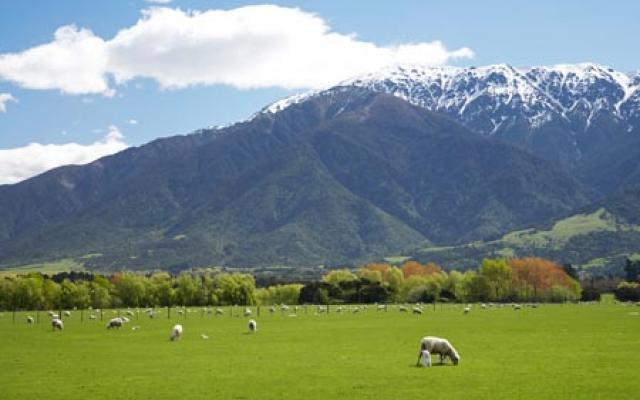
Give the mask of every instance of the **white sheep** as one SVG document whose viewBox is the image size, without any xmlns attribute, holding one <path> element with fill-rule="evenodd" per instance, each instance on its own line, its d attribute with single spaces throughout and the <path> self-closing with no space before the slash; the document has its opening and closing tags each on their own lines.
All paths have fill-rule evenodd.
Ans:
<svg viewBox="0 0 640 400">
<path fill-rule="evenodd" d="M 182 325 L 178 324 L 172 328 L 170 339 L 172 342 L 181 338 L 183 332 L 183 328 Z"/>
<path fill-rule="evenodd" d="M 404 306 L 399 306 L 398 309 L 401 312 L 407 312 L 407 308 Z"/>
<path fill-rule="evenodd" d="M 209 336 L 205 334 L 201 334 L 202 339 L 207 340 L 209 339 Z"/>
<path fill-rule="evenodd" d="M 119 329 L 124 323 L 123 319 L 119 317 L 117 317 L 112 319 L 107 323 L 106 328 L 108 329 L 117 328 Z"/>
<path fill-rule="evenodd" d="M 439 354 L 440 358 L 441 365 L 448 356 L 454 365 L 457 365 L 460 360 L 460 356 L 453 346 L 451 345 L 447 339 L 436 337 L 430 336 L 426 336 L 421 339 L 420 346 L 420 351 L 418 360 L 418 364 L 420 362 L 420 358 L 422 355 L 422 350 L 426 350 L 432 354 Z"/>
<path fill-rule="evenodd" d="M 250 333 L 253 333 L 257 331 L 257 323 L 255 320 L 251 319 L 248 323 L 248 326 Z"/>
<path fill-rule="evenodd" d="M 58 318 L 54 318 L 51 322 L 52 328 L 55 332 L 56 328 L 58 330 L 62 330 L 64 329 L 64 325 L 62 320 Z"/>
<path fill-rule="evenodd" d="M 224 315 L 224 310 L 220 309 L 222 308 L 217 308 L 215 312 L 216 315 Z"/>
<path fill-rule="evenodd" d="M 95 320 L 97 319 L 96 315 L 92 314 L 89 316 L 90 321 L 91 320 Z"/>
<path fill-rule="evenodd" d="M 471 310 L 472 309 L 468 306 L 466 306 L 465 308 L 464 306 L 463 312 L 464 310 L 464 314 L 468 314 Z"/>
<path fill-rule="evenodd" d="M 420 351 L 420 353 L 417 366 L 427 367 L 431 367 L 432 363 L 431 360 L 431 356 L 429 351 L 425 349 L 424 349 Z"/>
<path fill-rule="evenodd" d="M 521 305 L 519 304 L 514 304 L 513 307 L 514 310 L 519 310 L 521 309 Z"/>
<path fill-rule="evenodd" d="M 244 313 L 244 315 L 245 317 L 253 315 L 252 314 L 252 312 L 250 308 L 245 308 Z"/>
<path fill-rule="evenodd" d="M 71 312 L 69 311 L 64 311 L 63 315 L 69 317 L 71 316 Z"/>
<path fill-rule="evenodd" d="M 423 310 L 419 307 L 413 307 L 412 309 L 412 313 L 415 314 L 421 315 L 423 314 Z"/>
<path fill-rule="evenodd" d="M 121 317 L 123 323 L 127 323 L 131 321 L 130 320 L 128 317 Z"/>
</svg>

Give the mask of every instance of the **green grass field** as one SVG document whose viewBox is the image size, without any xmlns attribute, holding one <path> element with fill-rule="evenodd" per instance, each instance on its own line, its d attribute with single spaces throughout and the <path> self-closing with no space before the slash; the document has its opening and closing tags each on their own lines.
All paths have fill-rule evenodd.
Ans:
<svg viewBox="0 0 640 400">
<path fill-rule="evenodd" d="M 277 312 L 272 316 L 262 307 L 256 335 L 247 334 L 246 317 L 226 316 L 215 317 L 193 312 L 186 319 L 175 314 L 171 319 L 161 313 L 152 321 L 142 313 L 119 331 L 105 329 L 106 320 L 112 316 L 111 312 L 104 314 L 104 321 L 85 321 L 81 323 L 79 311 L 65 319 L 65 331 L 52 332 L 45 314 L 40 312 L 40 323 L 28 327 L 25 313 L 17 313 L 14 325 L 11 313 L 4 313 L 0 319 L 0 398 L 5 400 L 30 398 L 55 399 L 379 399 L 637 399 L 640 385 L 636 372 L 640 370 L 640 307 L 609 304 L 585 305 L 544 305 L 537 309 L 527 308 L 517 311 L 510 308 L 482 309 L 475 305 L 470 314 L 464 316 L 461 305 L 447 305 L 434 309 L 427 307 L 421 316 L 402 313 L 392 309 L 385 313 L 376 311 L 374 307 L 358 314 L 315 315 L 315 308 L 301 309 L 295 318 Z M 462 355 L 460 365 L 415 368 L 419 339 L 426 334 L 447 337 Z M 184 325 L 184 337 L 176 343 L 167 340 L 175 322 Z M 201 333 L 210 336 L 208 340 L 201 339 Z"/>
</svg>

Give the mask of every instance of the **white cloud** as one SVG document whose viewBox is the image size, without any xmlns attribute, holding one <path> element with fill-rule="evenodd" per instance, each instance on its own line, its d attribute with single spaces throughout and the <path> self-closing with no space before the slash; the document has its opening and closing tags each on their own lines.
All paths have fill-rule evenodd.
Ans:
<svg viewBox="0 0 640 400">
<path fill-rule="evenodd" d="M 134 119 L 129 119 L 128 122 L 130 125 L 136 125 L 138 124 L 138 120 Z"/>
<path fill-rule="evenodd" d="M 149 3 L 162 4 L 167 4 L 172 2 L 174 0 L 144 0 Z"/>
<path fill-rule="evenodd" d="M 142 18 L 135 24 L 118 32 L 115 37 L 105 40 L 94 35 L 91 31 L 70 26 L 61 27 L 56 32 L 54 41 L 19 53 L 0 55 L 0 78 L 13 81 L 25 87 L 40 89 L 56 88 L 70 94 L 95 93 L 113 95 L 113 88 L 108 87 L 111 76 L 120 84 L 137 77 L 153 78 L 164 88 L 182 88 L 193 85 L 225 84 L 244 89 L 270 87 L 299 88 L 318 88 L 325 87 L 358 74 L 369 72 L 397 63 L 441 65 L 456 59 L 473 57 L 473 52 L 467 48 L 450 50 L 440 41 L 381 46 L 360 39 L 354 34 L 334 33 L 321 17 L 298 9 L 267 5 L 258 5 L 225 10 L 209 10 L 203 12 L 157 7 L 143 11 Z"/>
<path fill-rule="evenodd" d="M 6 103 L 11 102 L 9 101 L 17 102 L 17 99 L 14 97 L 9 93 L 0 93 L 0 113 L 5 113 L 6 111 Z"/>
<path fill-rule="evenodd" d="M 104 156 L 112 154 L 125 149 L 129 146 L 124 142 L 124 137 L 117 127 L 112 125 L 108 127 L 108 132 L 101 140 L 89 145 L 83 145 L 76 143 L 68 143 L 59 145 L 34 143 L 19 148 L 0 150 L 0 184 L 9 184 L 18 182 L 59 166 L 71 164 L 85 164 Z"/>
<path fill-rule="evenodd" d="M 72 94 L 95 93 L 111 94 L 106 77 L 107 54 L 105 42 L 90 31 L 70 25 L 58 28 L 54 35 L 54 40 L 50 43 L 31 48 L 21 53 L 0 55 L 0 78 L 14 82 L 26 88 L 35 89 L 59 89 L 66 93 Z"/>
</svg>

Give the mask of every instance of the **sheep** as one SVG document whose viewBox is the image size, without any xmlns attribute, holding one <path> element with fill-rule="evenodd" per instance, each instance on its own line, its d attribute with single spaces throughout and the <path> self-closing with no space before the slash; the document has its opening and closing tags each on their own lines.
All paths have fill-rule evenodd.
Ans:
<svg viewBox="0 0 640 400">
<path fill-rule="evenodd" d="M 62 330 L 64 329 L 64 325 L 62 320 L 58 318 L 54 318 L 51 322 L 52 328 L 55 332 L 56 328 L 58 330 Z"/>
<path fill-rule="evenodd" d="M 404 306 L 399 306 L 398 308 L 400 312 L 407 312 L 407 308 Z"/>
<path fill-rule="evenodd" d="M 378 305 L 377 307 L 377 311 L 386 311 L 386 305 Z"/>
<path fill-rule="evenodd" d="M 468 314 L 471 310 L 472 309 L 468 306 L 466 306 L 465 308 L 464 306 L 463 312 L 464 310 L 464 314 Z"/>
<path fill-rule="evenodd" d="M 130 320 L 128 317 L 121 317 L 123 323 L 127 323 L 131 321 Z"/>
<path fill-rule="evenodd" d="M 412 309 L 412 313 L 414 314 L 421 315 L 423 314 L 423 310 L 419 307 L 413 307 Z"/>
<path fill-rule="evenodd" d="M 244 316 L 247 317 L 252 315 L 252 312 L 250 308 L 245 308 L 244 312 Z"/>
<path fill-rule="evenodd" d="M 255 320 L 251 319 L 248 323 L 248 326 L 250 333 L 253 333 L 257 331 L 257 324 Z"/>
<path fill-rule="evenodd" d="M 290 308 L 287 305 L 283 304 L 281 305 L 281 309 L 282 311 L 286 311 Z"/>
<path fill-rule="evenodd" d="M 108 329 L 117 328 L 119 329 L 124 323 L 123 318 L 117 317 L 112 319 L 106 324 L 106 328 Z"/>
<path fill-rule="evenodd" d="M 33 317 L 29 315 L 28 317 L 27 315 L 27 320 L 26 318 L 28 324 L 31 325 L 34 323 L 34 319 Z"/>
<path fill-rule="evenodd" d="M 57 314 L 52 314 L 50 315 L 52 319 L 60 319 L 60 316 Z"/>
<path fill-rule="evenodd" d="M 69 317 L 71 316 L 71 312 L 69 311 L 64 311 L 63 315 Z"/>
<path fill-rule="evenodd" d="M 481 308 L 486 309 L 487 305 L 484 303 L 482 303 L 481 306 Z"/>
<path fill-rule="evenodd" d="M 446 357 L 449 357 L 454 365 L 457 365 L 460 360 L 460 356 L 453 346 L 451 345 L 447 339 L 430 336 L 426 336 L 421 339 L 420 346 L 420 351 L 418 359 L 418 366 L 422 355 L 422 350 L 426 350 L 432 354 L 439 354 L 440 358 L 440 363 L 443 364 Z"/>
<path fill-rule="evenodd" d="M 92 314 L 89 316 L 90 321 L 91 320 L 95 320 L 97 319 L 96 315 Z"/>
<path fill-rule="evenodd" d="M 217 308 L 215 312 L 216 315 L 224 315 L 224 310 L 220 309 L 222 308 Z"/>
<path fill-rule="evenodd" d="M 205 334 L 201 334 L 202 339 L 207 340 L 209 339 L 209 336 Z"/>
<path fill-rule="evenodd" d="M 519 304 L 514 304 L 513 307 L 514 310 L 519 310 L 521 309 L 521 305 Z"/>
<path fill-rule="evenodd" d="M 134 331 L 136 331 L 140 329 L 140 326 L 139 325 L 135 325 L 130 328 Z"/>
<path fill-rule="evenodd" d="M 271 306 L 269 309 L 269 311 L 271 314 L 275 313 L 275 307 Z"/>
<path fill-rule="evenodd" d="M 49 318 L 50 316 L 52 319 L 55 313 L 52 311 L 48 311 Z"/>
<path fill-rule="evenodd" d="M 181 338 L 183 332 L 183 328 L 182 325 L 178 324 L 172 328 L 171 336 L 170 334 L 170 340 L 173 341 L 177 340 Z"/>
<path fill-rule="evenodd" d="M 135 313 L 131 310 L 127 310 L 126 309 L 125 314 L 129 316 L 133 316 L 134 314 Z"/>
<path fill-rule="evenodd" d="M 431 367 L 431 365 L 432 365 L 430 352 L 428 350 L 424 349 L 425 350 L 421 350 L 419 357 L 417 366 L 427 367 Z"/>
</svg>

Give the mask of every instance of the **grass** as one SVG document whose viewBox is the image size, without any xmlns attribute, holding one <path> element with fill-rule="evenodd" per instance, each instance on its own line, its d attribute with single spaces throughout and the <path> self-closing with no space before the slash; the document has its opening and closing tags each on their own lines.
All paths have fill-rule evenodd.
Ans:
<svg viewBox="0 0 640 400">
<path fill-rule="evenodd" d="M 175 314 L 171 319 L 161 313 L 152 321 L 141 315 L 120 331 L 106 331 L 105 324 L 112 312 L 105 313 L 103 321 L 80 321 L 79 311 L 66 319 L 64 332 L 52 332 L 41 311 L 39 323 L 29 327 L 25 322 L 26 313 L 17 313 L 15 325 L 9 312 L 0 317 L 0 353 L 3 357 L 0 384 L 3 399 L 45 398 L 50 399 L 193 399 L 200 398 L 247 399 L 415 399 L 427 396 L 446 399 L 635 399 L 640 388 L 636 373 L 640 368 L 639 308 L 608 303 L 584 305 L 547 305 L 515 311 L 510 308 L 482 309 L 474 305 L 471 314 L 463 315 L 461 305 L 445 305 L 435 311 L 429 307 L 422 316 L 409 315 L 390 309 L 387 313 L 370 310 L 357 314 L 315 315 L 311 307 L 294 318 L 278 313 L 270 316 L 263 306 L 256 335 L 246 334 L 246 318 L 227 315 L 216 317 L 192 313 L 185 319 Z M 431 369 L 415 368 L 419 338 L 427 334 L 447 337 L 457 348 L 462 358 L 458 367 L 437 365 Z M 183 323 L 185 336 L 178 342 L 168 341 L 171 325 Z M 140 325 L 139 331 L 130 330 L 132 325 Z M 204 332 L 209 340 L 200 337 Z"/>
<path fill-rule="evenodd" d="M 62 259 L 56 261 L 10 267 L 0 270 L 0 272 L 15 273 L 42 272 L 40 273 L 52 273 L 76 271 L 83 271 L 85 266 L 72 259 Z"/>
</svg>

